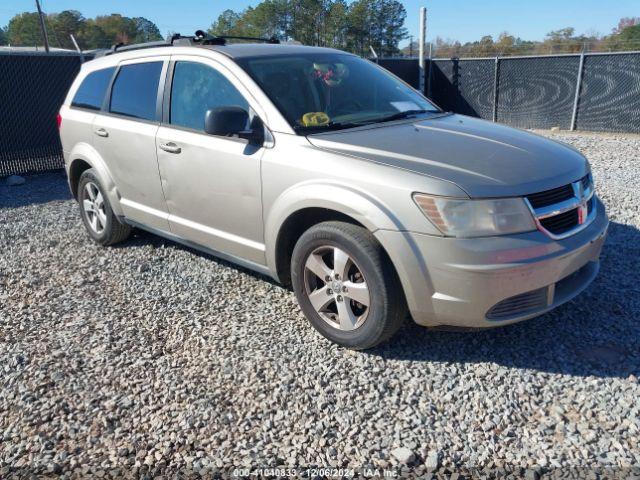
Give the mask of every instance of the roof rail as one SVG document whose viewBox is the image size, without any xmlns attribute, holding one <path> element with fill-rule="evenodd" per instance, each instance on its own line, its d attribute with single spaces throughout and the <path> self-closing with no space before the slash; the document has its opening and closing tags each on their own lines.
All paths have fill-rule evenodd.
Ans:
<svg viewBox="0 0 640 480">
<path fill-rule="evenodd" d="M 93 58 L 97 58 L 117 53 L 142 49 L 171 46 L 187 46 L 210 45 L 218 45 L 222 46 L 226 45 L 228 39 L 235 39 L 259 41 L 271 44 L 279 44 L 280 42 L 277 38 L 273 37 L 267 38 L 240 36 L 212 36 L 201 30 L 197 30 L 194 36 L 186 36 L 176 33 L 169 37 L 165 40 L 127 45 L 120 43 L 114 45 L 110 48 L 97 51 Z"/>
<path fill-rule="evenodd" d="M 220 36 L 216 38 L 229 39 L 235 39 L 248 40 L 259 41 L 271 44 L 280 44 L 280 40 L 273 36 L 269 38 L 252 37 L 242 36 L 229 36 L 223 35 L 225 36 Z"/>
</svg>

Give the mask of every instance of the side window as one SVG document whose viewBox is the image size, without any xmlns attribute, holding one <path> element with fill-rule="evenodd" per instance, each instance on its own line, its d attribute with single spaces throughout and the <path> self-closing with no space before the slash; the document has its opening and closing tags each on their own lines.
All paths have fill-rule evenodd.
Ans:
<svg viewBox="0 0 640 480">
<path fill-rule="evenodd" d="M 116 68 L 112 67 L 95 71 L 87 75 L 76 92 L 71 104 L 72 106 L 96 110 L 100 110 L 102 106 L 106 91 Z"/>
<path fill-rule="evenodd" d="M 147 120 L 154 120 L 156 116 L 156 104 L 158 87 L 163 63 L 162 61 L 125 65 L 121 67 L 112 88 L 110 107 L 110 112 Z"/>
<path fill-rule="evenodd" d="M 180 61 L 175 64 L 174 69 L 170 103 L 170 124 L 203 131 L 206 110 L 224 106 L 239 106 L 249 112 L 249 105 L 237 89 L 232 85 L 230 81 L 219 72 L 211 67 L 200 63 L 184 61 Z"/>
</svg>

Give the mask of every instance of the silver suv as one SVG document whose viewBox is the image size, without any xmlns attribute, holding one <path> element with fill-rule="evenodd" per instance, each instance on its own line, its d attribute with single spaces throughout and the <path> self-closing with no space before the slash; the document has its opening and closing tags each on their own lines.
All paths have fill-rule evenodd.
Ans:
<svg viewBox="0 0 640 480">
<path fill-rule="evenodd" d="M 337 50 L 291 45 L 231 43 L 181 38 L 160 46 L 117 50 L 84 64 L 60 111 L 60 130 L 69 182 L 90 237 L 103 246 L 125 240 L 134 226 L 204 251 L 269 276 L 292 288 L 306 317 L 321 334 L 340 345 L 364 350 L 392 337 L 410 311 L 413 320 L 423 326 L 494 327 L 535 317 L 573 298 L 590 284 L 599 270 L 599 256 L 609 223 L 604 208 L 595 194 L 588 160 L 573 148 L 529 133 L 444 111 L 395 76 L 371 62 Z"/>
</svg>

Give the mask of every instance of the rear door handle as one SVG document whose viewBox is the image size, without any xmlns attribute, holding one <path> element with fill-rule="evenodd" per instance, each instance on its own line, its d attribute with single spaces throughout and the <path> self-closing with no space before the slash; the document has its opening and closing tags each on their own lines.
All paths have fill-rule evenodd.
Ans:
<svg viewBox="0 0 640 480">
<path fill-rule="evenodd" d="M 172 142 L 167 142 L 169 143 L 160 143 L 158 147 L 167 152 L 177 154 L 181 153 L 181 149 L 179 146 Z"/>
<path fill-rule="evenodd" d="M 108 133 L 104 128 L 99 128 L 95 130 L 94 129 L 94 133 L 99 136 L 104 137 L 108 137 L 109 134 Z"/>
</svg>

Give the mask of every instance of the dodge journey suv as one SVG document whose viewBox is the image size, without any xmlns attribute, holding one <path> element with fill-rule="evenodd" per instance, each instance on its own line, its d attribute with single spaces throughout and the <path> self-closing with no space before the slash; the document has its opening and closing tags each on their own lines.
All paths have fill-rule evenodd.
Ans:
<svg viewBox="0 0 640 480">
<path fill-rule="evenodd" d="M 420 325 L 472 328 L 499 326 L 535 317 L 569 300 L 586 288 L 596 275 L 609 220 L 596 193 L 586 157 L 569 146 L 519 130 L 444 111 L 395 76 L 370 61 L 333 49 L 269 43 L 225 44 L 224 38 L 176 37 L 165 44 L 115 48 L 83 65 L 62 107 L 58 119 L 70 189 L 79 203 L 82 219 L 91 238 L 102 246 L 124 241 L 134 227 L 143 229 L 270 276 L 293 289 L 304 315 L 321 334 L 342 346 L 367 349 L 393 336 L 408 314 Z"/>
</svg>

